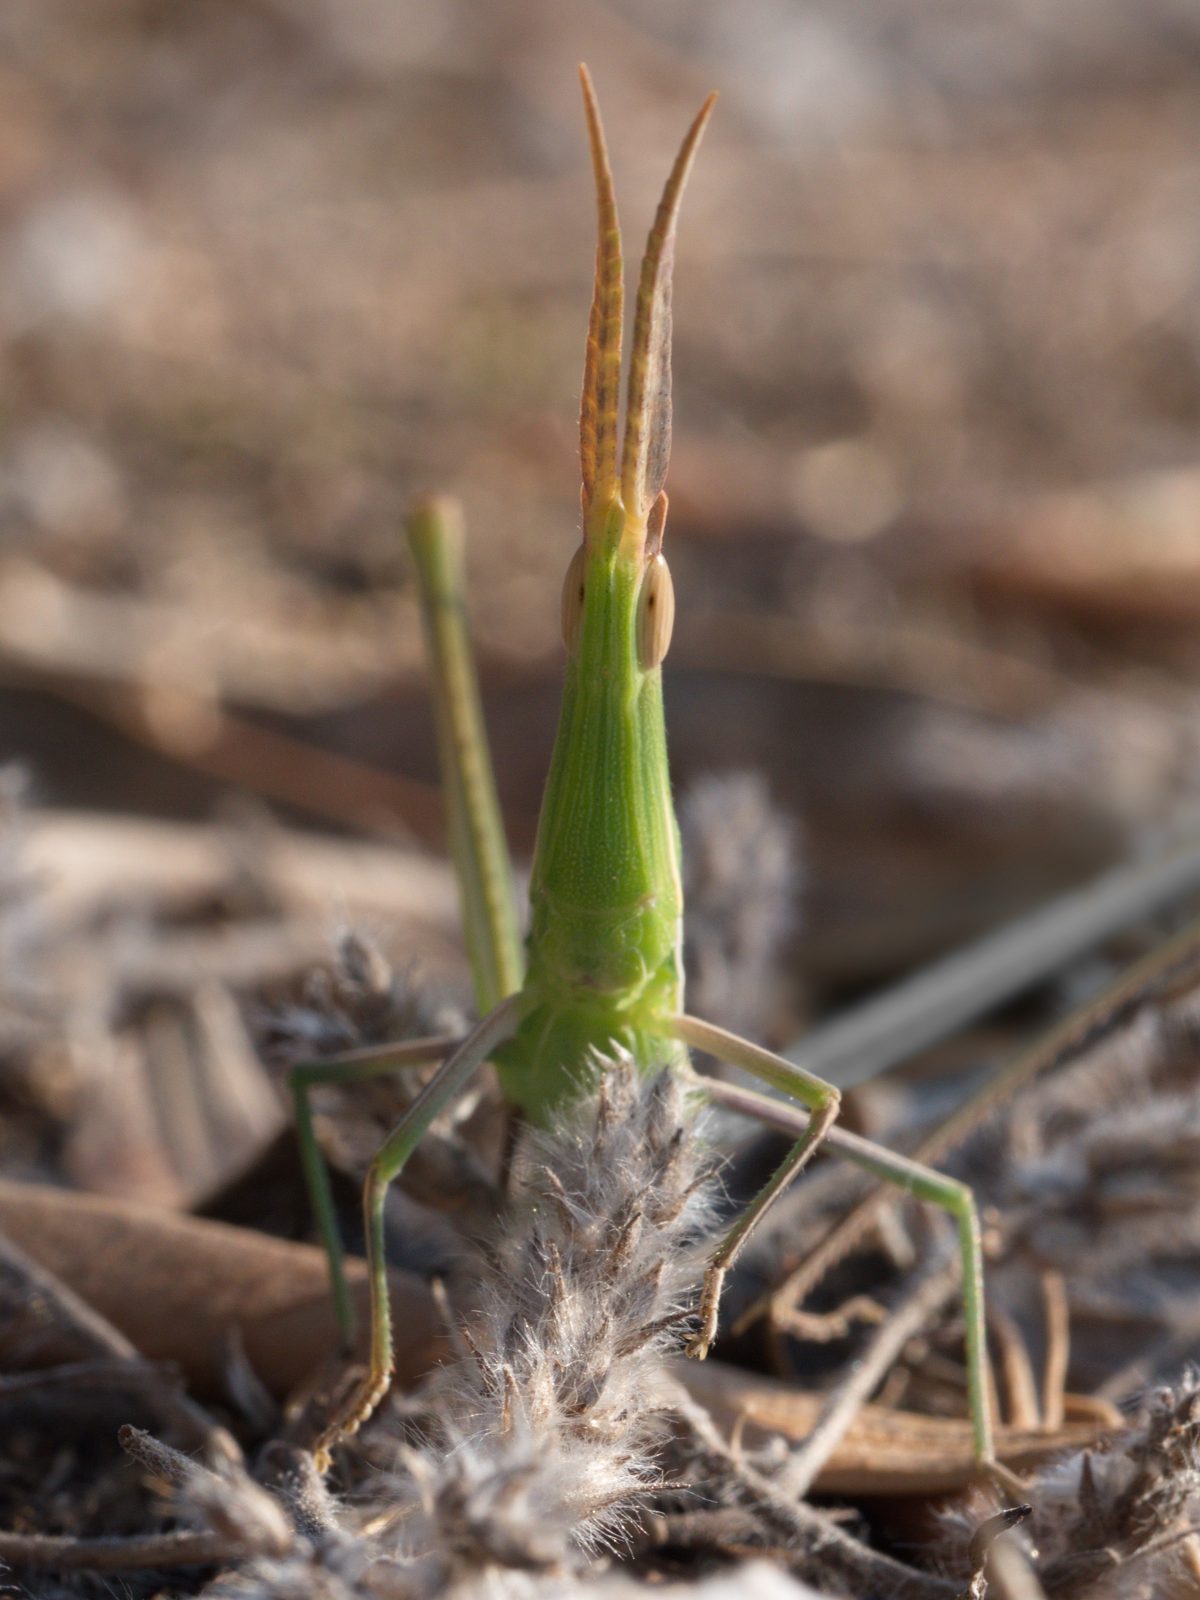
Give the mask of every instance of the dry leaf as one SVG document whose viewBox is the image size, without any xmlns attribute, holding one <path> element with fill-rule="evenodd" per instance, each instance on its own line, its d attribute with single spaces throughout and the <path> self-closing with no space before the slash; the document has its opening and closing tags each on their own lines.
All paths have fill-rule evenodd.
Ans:
<svg viewBox="0 0 1200 1600">
<path fill-rule="evenodd" d="M 249 1230 L 86 1194 L 0 1180 L 0 1229 L 125 1334 L 147 1359 L 175 1362 L 199 1390 L 221 1390 L 229 1333 L 236 1327 L 253 1370 L 275 1395 L 286 1395 L 336 1349 L 337 1339 L 325 1257 L 317 1247 L 278 1240 Z M 412 1274 L 392 1274 L 397 1381 L 410 1384 L 429 1369 L 443 1351 L 443 1328 L 426 1285 Z M 368 1292 L 364 1263 L 348 1262 L 349 1283 L 364 1326 Z"/>
</svg>

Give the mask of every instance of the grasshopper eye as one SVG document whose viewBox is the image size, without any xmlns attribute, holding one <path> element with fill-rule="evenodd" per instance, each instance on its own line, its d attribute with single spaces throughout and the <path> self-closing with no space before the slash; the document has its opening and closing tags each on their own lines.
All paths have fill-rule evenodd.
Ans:
<svg viewBox="0 0 1200 1600">
<path fill-rule="evenodd" d="M 673 582 L 665 559 L 660 554 L 647 566 L 639 597 L 636 624 L 637 649 L 640 667 L 646 671 L 659 666 L 665 657 L 671 641 L 675 611 Z"/>
<path fill-rule="evenodd" d="M 574 655 L 577 651 L 581 628 L 585 587 L 586 546 L 580 544 L 568 567 L 563 586 L 561 604 L 561 621 L 563 640 L 569 654 Z"/>
</svg>

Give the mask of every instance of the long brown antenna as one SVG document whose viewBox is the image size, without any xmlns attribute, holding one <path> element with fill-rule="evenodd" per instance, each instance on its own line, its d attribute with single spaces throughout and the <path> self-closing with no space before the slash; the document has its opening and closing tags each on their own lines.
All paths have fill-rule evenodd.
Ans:
<svg viewBox="0 0 1200 1600">
<path fill-rule="evenodd" d="M 684 139 L 663 192 L 647 244 L 640 272 L 629 375 L 621 486 L 622 497 L 628 515 L 643 525 L 664 484 L 670 455 L 672 411 L 671 398 L 671 302 L 675 231 L 681 197 L 698 144 L 717 98 L 715 91 L 706 99 Z"/>
<path fill-rule="evenodd" d="M 588 69 L 582 63 L 579 68 L 597 196 L 598 233 L 593 298 L 589 317 L 580 424 L 585 537 L 589 528 L 593 505 L 606 509 L 617 495 L 616 461 L 623 316 L 623 269 L 621 239 L 612 174 L 598 106 Z"/>
</svg>

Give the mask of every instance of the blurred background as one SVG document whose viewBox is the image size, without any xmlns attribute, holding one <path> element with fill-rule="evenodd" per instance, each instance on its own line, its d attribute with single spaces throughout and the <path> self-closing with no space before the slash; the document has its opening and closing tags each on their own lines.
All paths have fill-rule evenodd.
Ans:
<svg viewBox="0 0 1200 1600">
<path fill-rule="evenodd" d="M 415 495 L 449 490 L 465 504 L 473 617 L 502 802 L 519 865 L 527 863 L 559 704 L 559 587 L 579 534 L 578 403 L 594 246 L 594 202 L 575 67 L 589 62 L 605 114 L 632 272 L 679 139 L 709 89 L 721 91 L 684 203 L 676 260 L 674 446 L 666 543 L 680 606 L 665 675 L 671 757 L 685 834 L 690 1002 L 699 1013 L 774 1045 L 959 943 L 1200 825 L 1200 16 L 1190 0 L 0 0 L 0 1227 L 153 1355 L 176 1360 L 185 1323 L 242 1419 L 260 1376 L 230 1333 L 276 1303 L 269 1274 L 145 1245 L 148 1212 L 117 1241 L 99 1194 L 247 1225 L 226 1244 L 254 1251 L 260 1233 L 312 1238 L 283 1077 L 290 1059 L 460 1026 L 469 1007 L 403 515 Z M 1050 1374 L 1069 1310 L 1072 1389 L 1117 1402 L 1174 1377 L 1199 1344 L 1195 997 L 1188 997 L 1032 1091 L 961 1159 L 1001 1239 L 988 1294 Z M 1163 931 L 1160 917 L 844 1105 L 851 1125 L 900 1142 Z M 80 1434 L 72 1389 L 6 1452 L 0 1527 L 114 1533 L 146 1526 L 141 1491 L 117 1459 L 109 1412 Z M 497 1195 L 479 1176 L 500 1142 L 486 1092 L 415 1159 L 391 1205 L 396 1263 L 440 1273 Z M 406 1101 L 401 1086 L 382 1080 L 313 1097 L 340 1215 L 353 1248 L 364 1166 Z M 859 1191 L 821 1163 L 742 1267 L 725 1306 L 746 1305 Z M 958 1338 L 947 1320 L 889 1378 L 886 1402 L 962 1415 Z M 733 1354 L 813 1387 L 860 1345 L 805 1346 L 751 1331 Z M 6 1267 L 0 1287 L 0 1368 L 45 1357 L 43 1312 Z M 330 1348 L 324 1270 L 313 1253 L 306 1325 L 313 1352 Z M 731 1193 L 753 1194 L 779 1155 L 759 1143 L 729 1168 Z M 825 1291 L 827 1307 L 878 1281 L 876 1253 Z M 70 1225 L 31 1223 L 44 1188 L 55 1184 Z M 904 1236 L 879 1235 L 903 1265 Z"/>
<path fill-rule="evenodd" d="M 473 608 L 503 801 L 517 851 L 528 853 L 558 703 L 558 589 L 578 528 L 577 406 L 593 247 L 593 204 L 575 66 L 589 61 L 605 112 L 630 256 L 637 255 L 677 142 L 706 91 L 722 92 L 683 210 L 676 279 L 676 424 L 667 543 L 680 603 L 667 677 L 672 760 L 684 796 L 708 773 L 758 773 L 708 825 L 736 890 L 786 893 L 784 977 L 762 1031 L 780 1038 L 803 1019 L 1133 852 L 1196 808 L 1200 663 L 1200 14 L 1184 0 L 996 0 L 984 7 L 909 0 L 457 0 L 6 0 L 0 12 L 0 747 L 27 767 L 38 814 L 229 823 L 260 839 L 269 818 L 436 852 L 442 847 L 433 744 L 401 517 L 415 493 L 454 490 L 466 503 Z M 139 871 L 137 833 L 77 839 L 74 871 Z"/>
</svg>

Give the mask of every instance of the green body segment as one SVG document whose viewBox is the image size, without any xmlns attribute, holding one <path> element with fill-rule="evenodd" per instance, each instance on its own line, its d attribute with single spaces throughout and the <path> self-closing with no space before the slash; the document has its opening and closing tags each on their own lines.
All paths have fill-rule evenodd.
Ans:
<svg viewBox="0 0 1200 1600">
<path fill-rule="evenodd" d="M 583 574 L 579 640 L 568 662 L 558 732 L 541 811 L 530 888 L 530 918 L 521 1023 L 516 1037 L 496 1058 L 504 1092 L 532 1121 L 544 1122 L 563 1101 L 592 1088 L 604 1058 L 623 1048 L 648 1071 L 683 1056 L 682 1046 L 663 1035 L 662 1019 L 682 1009 L 682 901 L 679 834 L 670 792 L 660 666 L 643 669 L 638 658 L 637 616 L 645 562 L 620 536 L 626 519 L 618 501 L 610 508 L 607 535 L 589 543 Z"/>
</svg>

